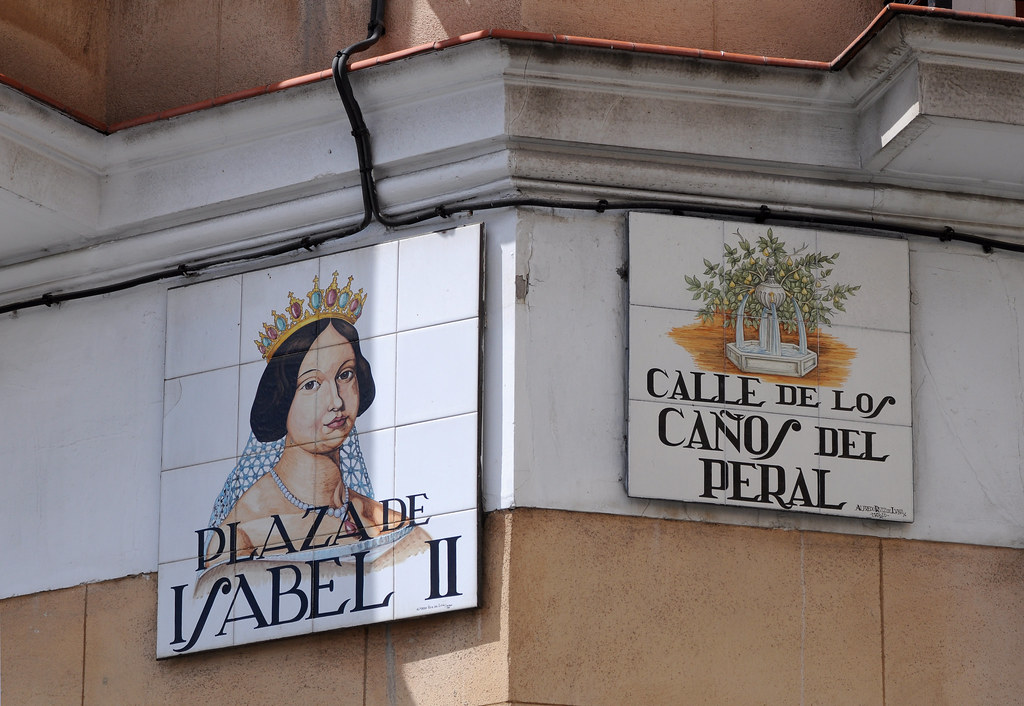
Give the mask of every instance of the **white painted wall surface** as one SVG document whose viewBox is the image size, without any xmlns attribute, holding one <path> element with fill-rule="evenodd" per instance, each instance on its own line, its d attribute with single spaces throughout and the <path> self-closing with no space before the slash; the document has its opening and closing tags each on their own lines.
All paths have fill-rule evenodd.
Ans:
<svg viewBox="0 0 1024 706">
<path fill-rule="evenodd" d="M 0 598 L 157 570 L 163 414 L 167 287 L 183 285 L 183 280 L 172 280 L 119 293 L 0 316 L 0 339 L 7 343 L 0 360 L 0 523 Z M 514 213 L 500 211 L 484 224 L 484 272 L 490 273 L 485 282 L 482 415 L 483 501 L 486 510 L 512 505 L 514 339 L 516 246 Z M 317 251 L 322 255 L 387 239 L 380 228 L 371 228 L 364 236 Z M 414 235 L 434 230 L 425 225 L 401 235 Z M 178 307 L 175 315 L 187 319 L 195 315 Z M 248 264 L 247 270 L 266 268 L 266 262 Z M 217 310 L 217 301 L 205 306 Z"/>
<path fill-rule="evenodd" d="M 1024 277 L 1024 257 L 1003 253 L 983 254 L 977 248 L 912 239 L 911 254 L 916 520 L 909 525 L 632 499 L 624 493 L 625 445 L 626 283 L 616 270 L 626 264 L 625 216 L 524 211 L 517 222 L 510 212 L 485 222 L 487 248 L 482 490 L 487 511 L 514 505 L 1009 546 L 1024 546 L 1024 493 L 1020 429 L 1024 427 L 1024 371 L 1021 360 Z M 4 450 L 4 492 L 0 497 L 0 565 L 4 566 L 0 597 L 155 570 L 156 558 L 163 388 L 165 289 L 155 285 L 0 318 L 0 337 L 8 342 L 0 367 L 0 445 Z"/>
<path fill-rule="evenodd" d="M 163 402 L 162 373 L 164 353 L 165 291 L 161 286 L 146 286 L 119 293 L 0 317 L 0 339 L 5 343 L 0 361 L 0 479 L 0 568 L 0 597 L 149 571 L 155 567 L 159 501 L 160 444 Z"/>
<path fill-rule="evenodd" d="M 520 271 L 530 279 L 517 338 L 519 360 L 516 395 L 516 506 L 525 506 L 981 544 L 1024 547 L 1024 482 L 1020 431 L 1024 426 L 1024 366 L 1021 356 L 1024 335 L 1024 256 L 999 252 L 985 256 L 978 248 L 913 238 L 910 242 L 912 365 L 915 455 L 915 522 L 908 524 L 837 518 L 628 498 L 624 491 L 625 455 L 626 284 L 615 270 L 626 263 L 624 215 L 559 214 L 524 213 L 519 229 Z"/>
<path fill-rule="evenodd" d="M 558 198 L 679 198 L 737 208 L 769 203 L 775 210 L 956 229 L 1020 241 L 1019 139 L 1001 139 L 1002 163 L 958 163 L 954 149 L 935 171 L 935 154 L 914 138 L 939 125 L 954 148 L 986 135 L 1021 136 L 1013 78 L 1023 72 L 1019 49 L 1001 28 L 907 20 L 892 23 L 843 71 L 824 75 L 525 43 L 480 43 L 381 67 L 356 81 L 374 136 L 383 200 L 390 211 L 406 212 L 467 199 L 521 195 Z M 915 395 L 915 523 L 904 525 L 634 500 L 625 496 L 626 283 L 616 271 L 626 260 L 624 212 L 478 211 L 486 242 L 482 490 L 485 509 L 528 506 L 1024 547 L 1021 430 L 1024 426 L 1019 293 L 1024 292 L 1024 256 L 917 239 L 911 241 L 912 389 Z M 107 283 L 180 262 L 267 245 L 353 221 L 359 200 L 354 167 L 332 86 L 327 83 L 141 127 L 105 138 L 4 90 L 6 139 L 39 163 L 31 173 L 57 176 L 0 182 L 0 297 L 6 303 L 57 289 Z M 171 282 L 0 318 L 0 597 L 156 570 L 166 289 Z M 904 115 L 906 102 L 943 103 L 917 118 L 874 157 L 857 140 L 881 125 L 872 98 L 898 82 L 902 65 L 969 53 L 983 70 L 967 94 L 948 96 L 942 81 L 894 96 L 892 115 Z M 352 240 L 365 244 L 469 222 L 452 219 L 393 232 L 375 225 Z M 15 224 L 39 211 L 38 231 L 9 234 Z M 289 121 L 306 112 L 293 140 L 279 140 Z"/>
</svg>

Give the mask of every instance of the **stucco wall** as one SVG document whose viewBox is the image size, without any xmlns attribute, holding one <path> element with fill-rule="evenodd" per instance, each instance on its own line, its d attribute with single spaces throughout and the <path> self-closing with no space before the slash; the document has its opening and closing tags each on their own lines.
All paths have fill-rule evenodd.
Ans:
<svg viewBox="0 0 1024 706">
<path fill-rule="evenodd" d="M 4 457 L 5 510 L 0 518 L 0 531 L 6 538 L 0 549 L 0 562 L 5 566 L 2 595 L 30 592 L 151 570 L 156 559 L 163 390 L 159 372 L 163 367 L 165 292 L 162 287 L 144 287 L 63 307 L 59 310 L 37 309 L 0 320 L 0 330 L 20 341 L 5 351 L 0 368 L 0 424 Z"/>
<path fill-rule="evenodd" d="M 627 514 L 1018 547 L 1024 546 L 1024 491 L 1020 472 L 1019 431 L 1024 425 L 1022 350 L 1024 323 L 1018 301 L 1024 286 L 1024 258 L 1011 252 L 984 253 L 980 248 L 920 238 L 910 239 L 911 391 L 913 398 L 915 478 L 915 521 L 909 524 L 772 512 L 629 498 L 623 489 L 626 466 L 626 284 L 618 271 L 627 263 L 625 219 L 619 215 L 525 213 L 519 224 L 519 274 L 528 282 L 522 302 L 527 317 L 517 338 L 520 352 L 519 368 L 532 374 L 517 377 L 516 505 Z"/>
<path fill-rule="evenodd" d="M 526 704 L 716 703 L 897 704 L 1015 703 L 1024 684 L 1024 558 L 1014 550 L 578 513 L 521 509 L 489 514 L 484 525 L 481 608 L 392 624 L 349 629 L 161 661 L 154 660 L 156 577 L 144 575 L 0 601 L 0 697 L 11 703 L 188 703 L 238 697 L 257 704 L 293 699 L 339 703 Z"/>
<path fill-rule="evenodd" d="M 1020 404 L 1022 328 L 1016 294 L 1024 289 L 1024 270 L 1017 255 L 919 239 L 910 242 L 912 362 L 915 456 L 915 522 L 905 524 L 635 499 L 625 496 L 625 422 L 626 284 L 618 270 L 627 262 L 624 214 L 561 213 L 539 210 L 486 219 L 488 322 L 484 339 L 483 496 L 486 510 L 521 506 L 1016 547 L 1021 547 L 1024 488 L 1020 485 L 1018 440 L 1024 412 Z M 0 373 L 0 433 L 11 470 L 0 520 L 3 564 L 21 567 L 2 576 L 0 596 L 32 592 L 155 570 L 166 298 L 165 285 L 154 285 L 0 318 L 0 337 L 24 343 L 7 347 Z M 57 527 L 89 527 L 89 532 L 53 531 Z"/>
<path fill-rule="evenodd" d="M 510 608 L 511 693 L 514 702 L 612 704 L 628 701 L 653 703 L 904 704 L 1012 703 L 1018 701 L 1024 672 L 1024 592 L 1021 587 L 1024 558 L 1019 551 L 847 536 L 544 511 L 517 512 L 513 515 Z"/>
<path fill-rule="evenodd" d="M 364 37 L 369 5 L 365 0 L 305 0 L 295 3 L 213 3 L 197 0 L 50 2 L 31 0 L 0 7 L 0 72 L 100 122 L 109 124 L 325 69 L 337 51 Z M 743 0 L 694 0 L 684 3 L 663 0 L 557 3 L 534 0 L 489 0 L 468 3 L 451 0 L 412 0 L 388 3 L 385 16 L 386 36 L 367 56 L 381 54 L 482 29 L 498 28 L 585 36 L 806 59 L 830 60 L 852 41 L 882 7 L 870 0 L 814 6 L 810 12 L 805 4 L 782 0 L 758 3 L 755 8 Z"/>
<path fill-rule="evenodd" d="M 268 703 L 295 702 L 353 704 L 422 703 L 501 703 L 508 697 L 508 515 L 495 514 L 485 524 L 480 608 L 431 618 L 343 630 L 168 660 L 156 661 L 156 574 L 150 574 L 0 601 L 0 698 L 7 704 L 82 704 L 140 703 L 165 704 L 229 702 Z"/>
<path fill-rule="evenodd" d="M 0 537 L 0 615 L 0 687 L 11 702 L 109 702 L 221 695 L 224 681 L 278 696 L 303 688 L 318 698 L 327 673 L 334 693 L 366 695 L 367 703 L 421 699 L 454 703 L 677 701 L 759 700 L 874 703 L 1012 701 L 1020 691 L 1022 630 L 1020 432 L 1024 424 L 1019 293 L 1024 290 L 1024 261 L 1016 254 L 920 238 L 910 239 L 917 514 L 911 526 L 628 498 L 625 494 L 626 214 L 535 209 L 477 212 L 487 237 L 482 487 L 485 509 L 481 610 L 155 662 L 156 547 L 166 283 L 0 317 L 0 446 L 5 452 Z M 775 72 L 662 62 L 656 70 L 624 53 L 541 51 L 523 43 L 485 47 L 482 43 L 433 56 L 421 74 L 411 62 L 389 65 L 376 75 L 401 86 L 373 97 L 401 117 L 376 120 L 389 209 L 448 200 L 447 189 L 467 182 L 487 198 L 505 194 L 511 182 L 563 197 L 589 183 L 617 193 L 684 193 L 718 203 L 743 197 L 857 216 L 943 222 L 954 209 L 964 230 L 1006 234 L 1016 203 L 909 180 L 855 193 L 851 186 L 871 179 L 848 149 L 857 124 L 838 108 L 818 115 L 775 107 L 778 119 L 756 133 L 747 127 L 762 93 L 746 99 L 742 111 L 717 110 L 717 139 L 708 142 L 706 123 L 659 105 L 686 69 L 709 76 L 705 97 L 729 85 L 723 106 L 755 84 L 764 94 L 787 77 Z M 116 174 L 89 174 L 105 188 L 94 207 L 119 226 L 108 248 L 83 248 L 77 261 L 109 280 L 122 276 L 116 253 L 152 247 L 146 228 L 158 229 L 173 244 L 165 259 L 224 237 L 221 247 L 336 222 L 345 200 L 356 201 L 351 154 L 340 168 L 322 156 L 347 144 L 339 119 L 288 133 L 289 120 L 328 102 L 308 87 L 107 137 Z M 545 91 L 570 84 L 559 64 L 598 71 L 569 85 L 583 108 L 624 89 L 601 73 L 611 62 L 645 74 L 655 100 L 576 119 L 568 99 L 545 105 Z M 353 240 L 372 242 L 430 231 L 433 221 L 396 232 L 375 225 Z M 473 76 L 477 65 L 517 78 L 503 104 L 504 87 Z M 40 255 L 37 286 L 66 285 Z M 203 226 L 188 238 L 169 228 L 187 217 Z M 317 211 L 299 197 L 306 181 L 317 182 Z M 434 90 L 427 73 L 459 85 L 448 94 Z M 803 76 L 800 101 L 825 89 Z M 811 142 L 808 125 L 828 124 L 832 132 Z M 274 221 L 267 214 L 282 203 L 292 209 Z M 482 85 L 487 90 L 467 109 L 467 95 Z M 805 147 L 796 157 L 785 147 L 799 138 Z M 692 129 L 685 141 L 665 134 Z M 131 152 L 148 141 L 160 150 Z M 67 182 L 39 180 L 57 191 Z M 696 103 L 676 93 L 675 106 Z"/>
</svg>

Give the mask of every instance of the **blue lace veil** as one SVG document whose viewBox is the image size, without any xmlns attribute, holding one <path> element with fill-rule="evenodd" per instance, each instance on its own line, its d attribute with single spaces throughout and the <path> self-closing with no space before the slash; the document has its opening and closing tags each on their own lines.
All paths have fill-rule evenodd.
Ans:
<svg viewBox="0 0 1024 706">
<path fill-rule="evenodd" d="M 284 438 L 270 442 L 260 442 L 250 434 L 247 444 L 214 503 L 209 526 L 216 527 L 222 523 L 243 493 L 247 490 L 260 478 L 274 468 L 280 459 L 285 446 Z M 354 427 L 339 451 L 339 464 L 342 480 L 347 488 L 372 499 L 374 495 L 364 458 L 361 451 L 357 432 Z"/>
</svg>

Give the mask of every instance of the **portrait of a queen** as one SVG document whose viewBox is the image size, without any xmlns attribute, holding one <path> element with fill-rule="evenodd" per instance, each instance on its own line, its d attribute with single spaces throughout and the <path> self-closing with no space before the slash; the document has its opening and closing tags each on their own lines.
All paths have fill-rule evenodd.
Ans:
<svg viewBox="0 0 1024 706">
<path fill-rule="evenodd" d="M 374 402 L 375 386 L 370 363 L 362 354 L 356 325 L 367 296 L 362 289 L 352 292 L 352 277 L 340 288 L 336 271 L 330 284 L 322 290 L 317 276 L 304 301 L 289 291 L 285 313 L 273 312 L 254 343 L 267 363 L 250 409 L 251 437 L 214 504 L 209 527 L 222 530 L 208 537 L 205 552 L 212 566 L 220 562 L 230 537 L 231 551 L 238 559 L 303 561 L 313 555 L 339 558 L 339 562 L 358 554 L 368 571 L 388 566 L 425 549 L 429 534 L 375 499 L 356 431 L 357 420 Z"/>
</svg>

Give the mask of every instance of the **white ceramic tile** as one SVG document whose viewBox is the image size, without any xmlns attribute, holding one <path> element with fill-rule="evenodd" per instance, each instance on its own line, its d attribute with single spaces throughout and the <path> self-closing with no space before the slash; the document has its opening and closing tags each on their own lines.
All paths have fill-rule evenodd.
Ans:
<svg viewBox="0 0 1024 706">
<path fill-rule="evenodd" d="M 761 413 L 769 412 L 815 416 L 820 405 L 820 379 L 821 361 L 819 353 L 820 341 L 819 331 L 806 332 L 806 353 L 813 356 L 811 363 L 814 367 L 800 375 L 791 367 L 793 363 L 770 362 L 769 366 L 775 366 L 776 373 L 760 372 L 763 368 L 742 370 L 731 360 L 727 361 L 726 369 L 730 375 L 757 379 L 748 384 L 757 400 L 765 403 L 758 408 Z M 792 346 L 798 345 L 798 335 L 782 330 L 782 343 Z M 758 330 L 747 327 L 745 341 L 757 340 Z M 727 341 L 734 344 L 736 340 L 733 331 L 728 330 Z"/>
<path fill-rule="evenodd" d="M 261 360 L 259 361 L 242 365 L 238 367 L 239 383 L 238 421 L 236 443 L 236 454 L 241 455 L 251 436 L 251 427 L 250 418 L 253 404 L 258 386 L 263 373 L 267 365 Z"/>
<path fill-rule="evenodd" d="M 726 345 L 735 342 L 735 330 L 697 324 L 679 325 L 691 318 L 691 312 L 658 308 L 630 306 L 629 394 L 631 399 L 717 406 L 728 400 L 738 408 L 771 412 L 787 413 L 794 411 L 804 414 L 818 402 L 818 375 L 815 368 L 801 377 L 743 372 L 725 358 Z M 818 336 L 812 333 L 808 338 L 808 349 L 816 353 Z M 724 389 L 721 381 L 724 374 Z"/>
<path fill-rule="evenodd" d="M 799 414 L 776 414 L 766 413 L 744 414 L 741 420 L 725 415 L 720 416 L 730 433 L 723 432 L 722 439 L 727 464 L 726 475 L 718 474 L 718 485 L 726 484 L 728 489 L 718 492 L 726 497 L 726 504 L 767 510 L 812 513 L 817 514 L 827 510 L 822 503 L 832 503 L 826 490 L 824 501 L 819 497 L 818 448 L 818 409 L 802 409 Z"/>
<path fill-rule="evenodd" d="M 309 579 L 309 568 L 304 562 L 266 561 L 259 560 L 235 564 L 235 589 L 231 616 L 235 645 L 245 644 L 312 633 L 314 620 L 309 619 L 311 587 Z M 251 593 L 247 593 L 239 587 L 243 578 Z"/>
<path fill-rule="evenodd" d="M 821 512 L 817 495 L 817 416 L 790 416 L 744 411 L 738 413 L 720 408 L 680 406 L 631 401 L 629 428 L 629 496 L 659 498 L 714 504 L 727 504 L 770 510 Z M 805 494 L 797 479 L 802 475 L 809 492 Z"/>
<path fill-rule="evenodd" d="M 782 280 L 790 259 L 795 260 L 817 250 L 818 234 L 815 230 L 785 226 L 734 222 L 724 222 L 724 242 L 737 250 L 736 256 L 741 256 L 746 252 L 740 242 L 745 239 L 751 246 L 750 256 L 757 259 L 774 256 L 770 250 L 767 254 L 765 249 L 770 243 L 771 238 L 777 240 L 785 253 L 786 258 L 775 257 L 777 272 L 777 279 Z"/>
<path fill-rule="evenodd" d="M 402 240 L 399 244 L 398 325 L 400 331 L 478 316 L 479 307 L 480 243 L 480 225 L 470 225 L 455 229 Z"/>
<path fill-rule="evenodd" d="M 822 417 L 831 419 L 867 421 L 907 425 L 912 421 L 911 399 L 910 334 L 906 333 L 858 328 L 834 326 L 828 331 L 839 344 L 845 347 L 842 352 L 844 358 L 851 356 L 846 363 L 847 374 L 844 380 L 822 386 Z"/>
<path fill-rule="evenodd" d="M 395 432 L 394 427 L 371 432 L 364 432 L 360 431 L 358 436 L 361 449 L 373 489 L 373 498 L 379 501 L 383 499 L 395 497 Z"/>
<path fill-rule="evenodd" d="M 844 304 L 845 312 L 836 312 L 833 321 L 834 325 L 863 327 L 905 332 L 909 331 L 909 253 L 907 241 L 893 238 L 871 237 L 821 232 L 818 236 L 819 250 L 826 255 L 838 254 L 829 282 L 849 284 L 861 287 Z"/>
<path fill-rule="evenodd" d="M 727 289 L 733 296 L 733 310 L 737 308 L 747 296 L 748 338 L 756 336 L 757 323 L 748 321 L 752 299 L 758 285 L 764 283 L 770 273 L 785 292 L 785 301 L 794 295 L 804 299 L 813 296 L 815 289 L 812 275 L 806 273 L 796 274 L 793 269 L 816 252 L 817 234 L 814 230 L 752 224 L 726 223 L 724 264 L 729 271 L 738 273 L 737 277 L 729 281 Z M 780 321 L 795 324 L 797 316 L 783 307 L 778 314 Z M 752 265 L 751 269 L 742 278 L 743 270 Z M 811 314 L 809 306 L 805 313 Z M 742 241 L 748 244 L 745 248 Z"/>
<path fill-rule="evenodd" d="M 757 383 L 751 383 L 751 387 L 755 388 L 758 398 L 766 403 L 755 411 L 760 414 L 771 413 L 794 416 L 818 418 L 822 404 L 822 393 L 818 383 L 818 372 L 816 368 L 802 377 L 756 375 Z"/>
<path fill-rule="evenodd" d="M 208 526 L 213 505 L 234 465 L 234 459 L 170 470 L 161 472 L 159 547 L 159 560 L 161 564 L 191 558 L 195 560 L 200 553 L 197 532 Z"/>
<path fill-rule="evenodd" d="M 721 327 L 702 327 L 690 311 L 650 307 L 630 306 L 629 313 L 629 398 L 653 401 L 665 400 L 674 403 L 692 402 L 699 403 L 697 399 L 714 399 L 712 392 L 717 389 L 716 373 L 721 374 L 725 369 L 725 338 Z M 702 387 L 699 396 L 695 384 L 699 378 Z M 680 372 L 683 376 L 683 384 L 679 385 Z"/>
<path fill-rule="evenodd" d="M 882 409 L 876 420 L 910 425 L 909 336 L 906 332 L 908 289 L 906 243 L 796 229 L 725 222 L 725 265 L 735 267 L 745 258 L 756 265 L 775 246 L 775 275 L 787 291 L 807 295 L 836 282 L 863 285 L 849 301 L 863 304 L 855 316 L 836 312 L 834 324 L 809 333 L 808 349 L 818 354 L 816 367 L 800 377 L 780 370 L 769 372 L 741 372 L 731 360 L 719 365 L 716 346 L 676 323 L 682 307 L 662 293 L 672 284 L 664 272 L 699 267 L 711 246 L 711 234 L 692 253 L 673 252 L 673 224 L 654 217 L 630 217 L 631 260 L 629 454 L 629 495 L 717 503 L 764 509 L 903 519 L 912 514 L 912 477 L 909 427 L 864 424 L 864 412 L 839 410 L 834 390 L 843 391 L 845 407 L 870 398 L 877 404 L 889 394 L 899 401 Z M 723 370 L 725 390 L 735 389 L 745 376 L 754 406 L 721 405 L 723 394 L 697 395 L 696 374 L 703 371 L 711 382 Z M 834 256 L 840 255 L 814 272 L 825 279 L 824 269 L 833 269 L 819 288 L 811 275 L 786 273 L 810 255 Z M 874 460 L 878 446 L 892 447 L 893 462 Z M 863 509 L 851 510 L 849 498 L 863 496 Z M 655 305 L 676 310 L 635 306 L 643 296 Z M 725 330 L 723 343 L 735 341 L 735 328 Z M 739 244 L 742 235 L 753 247 L 745 252 Z M 882 513 L 880 493 L 891 509 Z M 681 227 L 689 224 L 682 219 L 673 219 Z M 757 335 L 751 326 L 745 338 Z"/>
<path fill-rule="evenodd" d="M 170 585 L 186 584 L 183 624 L 189 632 L 198 620 L 203 605 L 213 590 L 217 591 L 212 604 L 214 608 L 197 643 L 189 652 L 235 644 L 245 644 L 341 627 L 391 620 L 394 615 L 394 568 L 385 560 L 389 547 L 363 558 L 361 577 L 355 573 L 360 562 L 353 556 L 332 557 L 329 552 L 318 551 L 315 556 L 301 556 L 289 561 L 286 557 L 218 565 L 201 574 L 197 573 L 195 559 L 160 566 L 161 580 L 173 578 L 176 584 L 161 585 L 160 590 L 171 595 L 161 601 L 161 656 L 169 656 L 173 631 L 173 594 Z M 225 579 L 229 587 L 226 595 L 220 592 Z M 223 627 L 230 639 L 215 634 Z"/>
<path fill-rule="evenodd" d="M 395 387 L 395 335 L 360 341 L 361 351 L 370 364 L 375 386 L 375 397 L 369 408 L 356 419 L 356 427 L 363 433 L 394 426 Z M 251 432 L 251 412 L 259 382 L 267 366 L 262 360 L 240 366 L 239 373 L 239 395 L 237 453 L 241 454 L 248 442 Z"/>
<path fill-rule="evenodd" d="M 378 375 L 359 376 L 356 346 L 332 327 L 328 327 L 305 356 L 296 371 L 295 392 L 289 394 L 288 433 L 290 439 L 301 443 L 302 438 L 341 441 L 340 430 L 331 430 L 322 425 L 326 423 L 323 415 L 344 419 L 349 428 L 358 425 L 366 431 L 381 426 L 373 423 L 374 417 L 381 415 L 371 413 L 375 406 L 376 392 L 374 377 L 380 378 L 385 386 L 383 405 L 379 408 L 386 414 L 390 407 L 386 389 L 391 374 L 388 367 L 381 368 Z M 314 413 L 315 428 L 304 430 L 299 422 L 306 412 Z M 320 384 L 314 391 L 304 389 L 311 384 Z M 303 386 L 297 385 L 301 379 Z"/>
<path fill-rule="evenodd" d="M 392 620 L 394 616 L 394 566 L 388 564 L 386 553 L 393 550 L 387 549 L 378 561 L 367 561 L 374 556 L 366 555 L 363 559 L 361 574 L 357 573 L 357 560 L 353 557 L 345 557 L 339 564 L 330 559 L 317 564 L 320 572 L 318 596 L 318 614 L 312 621 L 314 631 L 319 631 Z M 311 581 L 310 596 L 313 591 Z"/>
<path fill-rule="evenodd" d="M 379 245 L 361 248 L 323 257 L 320 261 L 320 286 L 325 292 L 330 285 L 336 271 L 338 275 L 338 284 L 343 290 L 350 275 L 353 279 L 350 287 L 356 294 L 361 288 L 365 296 L 361 314 L 355 325 L 362 340 L 395 332 L 397 310 L 398 245 L 395 241 Z M 308 285 L 302 296 L 312 287 Z"/>
<path fill-rule="evenodd" d="M 666 216 L 654 214 L 630 213 L 629 218 L 629 300 L 631 304 L 674 308 L 696 311 L 704 305 L 703 299 L 695 300 L 683 276 L 695 276 L 702 282 L 707 280 L 705 259 L 714 264 L 722 262 L 723 223 L 717 220 Z"/>
<path fill-rule="evenodd" d="M 167 469 L 198 464 L 233 457 L 236 447 L 238 392 L 238 369 L 233 367 L 178 378 L 165 382 L 164 397 L 163 469 Z"/>
<path fill-rule="evenodd" d="M 165 377 L 170 378 L 237 364 L 239 357 L 239 322 L 241 307 L 241 277 L 228 277 L 170 290 L 168 294 L 167 313 L 167 340 L 165 366 Z"/>
<path fill-rule="evenodd" d="M 477 320 L 472 319 L 405 332 L 398 334 L 397 355 L 397 372 L 396 423 L 400 425 L 472 412 L 476 410 L 478 394 L 478 343 Z"/>
<path fill-rule="evenodd" d="M 725 463 L 725 449 L 702 448 L 699 439 L 694 439 L 693 430 L 698 410 L 692 407 L 630 400 L 629 404 L 628 441 L 628 495 L 632 497 L 654 498 L 724 504 L 722 493 L 705 487 L 705 468 L 711 476 Z"/>
<path fill-rule="evenodd" d="M 424 527 L 430 537 L 426 550 L 395 564 L 394 618 L 402 618 L 473 607 L 478 604 L 477 576 L 478 513 L 474 510 L 432 517 L 429 524 Z"/>
<path fill-rule="evenodd" d="M 911 427 L 852 422 L 846 421 L 834 424 L 823 420 L 821 426 L 825 428 L 823 445 L 818 467 L 829 471 L 827 476 L 829 503 L 845 503 L 842 510 L 832 513 L 876 519 L 908 522 L 913 520 L 913 479 L 912 432 Z"/>
<path fill-rule="evenodd" d="M 361 431 L 369 431 L 393 426 L 395 422 L 396 349 L 396 336 L 388 335 L 375 338 L 360 340 L 361 353 L 370 365 L 375 388 L 375 396 L 371 405 L 358 417 L 357 426 Z"/>
<path fill-rule="evenodd" d="M 469 414 L 400 427 L 396 431 L 395 468 L 395 485 L 397 494 L 408 503 L 408 496 L 416 494 L 415 502 L 426 516 L 477 508 L 478 483 L 477 414 Z"/>
<path fill-rule="evenodd" d="M 786 269 L 815 250 L 817 233 L 811 230 L 693 219 L 657 217 L 643 214 L 631 214 L 630 237 L 630 303 L 695 311 L 706 310 L 720 314 L 725 311 L 737 312 L 743 300 L 764 279 L 766 263 L 769 257 L 775 262 L 775 278 L 789 291 L 793 290 L 793 274 Z M 710 270 L 716 264 L 742 276 L 747 267 L 752 266 L 745 279 L 721 279 Z M 814 288 L 808 281 L 799 291 Z"/>
<path fill-rule="evenodd" d="M 312 288 L 314 277 L 319 274 L 319 260 L 313 259 L 272 268 L 247 273 L 242 276 L 241 333 L 240 360 L 244 362 L 258 361 L 262 358 L 255 341 L 264 330 L 264 323 L 271 323 L 273 310 L 285 315 L 290 302 L 288 293 L 292 292 L 296 298 L 302 300 L 304 307 L 308 305 L 307 294 Z"/>
<path fill-rule="evenodd" d="M 234 624 L 225 621 L 229 614 L 234 586 L 232 581 L 229 593 L 225 594 L 217 590 L 211 599 L 210 593 L 213 588 L 220 588 L 212 574 L 203 582 L 197 572 L 195 558 L 183 561 L 160 564 L 158 574 L 157 657 L 167 657 L 230 646 L 234 639 Z M 209 598 L 210 609 L 205 622 L 200 625 L 201 615 Z M 181 616 L 175 616 L 177 606 L 176 595 L 180 595 Z M 185 586 L 176 594 L 174 586 Z M 223 627 L 223 634 L 217 635 Z M 193 633 L 197 639 L 192 641 Z M 176 622 L 179 628 L 176 632 Z"/>
</svg>

